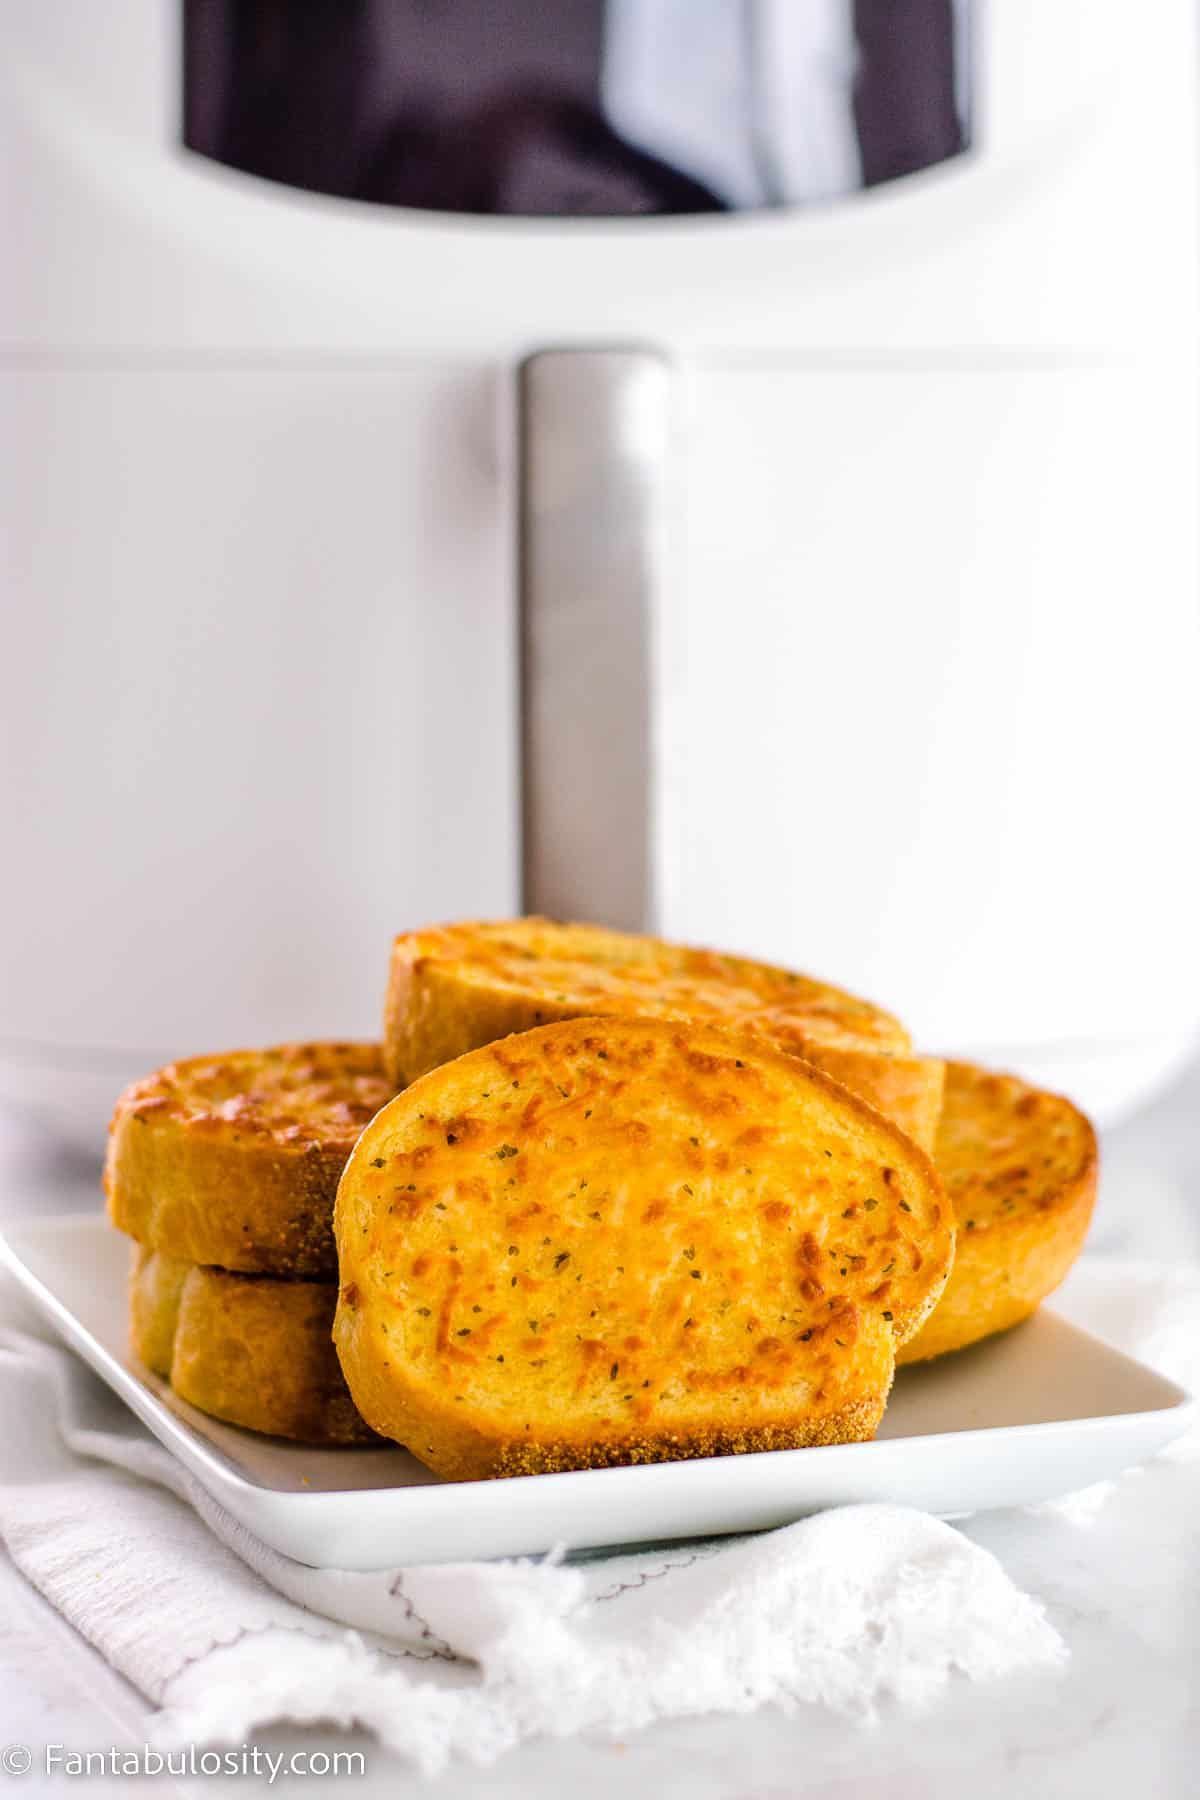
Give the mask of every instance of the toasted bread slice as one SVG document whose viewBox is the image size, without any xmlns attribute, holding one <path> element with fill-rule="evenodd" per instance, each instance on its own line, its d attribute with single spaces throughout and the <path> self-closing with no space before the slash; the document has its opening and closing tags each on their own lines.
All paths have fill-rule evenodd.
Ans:
<svg viewBox="0 0 1200 1800">
<path fill-rule="evenodd" d="M 904 1363 L 927 1359 L 965 1346 L 1023 1320 L 1060 1284 L 1081 1250 L 1093 1210 L 1098 1176 L 1096 1136 L 1088 1119 L 1066 1099 L 1032 1087 L 1012 1076 L 953 1061 L 948 1065 L 945 1101 L 934 1157 L 956 1214 L 958 1231 L 955 1267 L 941 1299 L 923 1329 L 905 1346 L 897 1360 Z"/>
<path fill-rule="evenodd" d="M 735 1028 L 801 1056 L 870 1101 L 926 1148 L 931 1148 L 941 1101 L 943 1066 L 939 1060 L 911 1055 L 911 1038 L 899 1021 L 867 1002 L 806 976 L 755 961 L 584 924 L 561 924 L 533 916 L 508 922 L 461 924 L 401 934 L 394 942 L 385 1016 L 385 1060 L 397 1087 L 488 1041 L 556 1020 L 602 1016 L 684 1019 Z"/>
<path fill-rule="evenodd" d="M 134 1245 L 130 1284 L 131 1348 L 143 1363 L 170 1382 L 178 1396 L 211 1416 L 255 1431 L 316 1444 L 352 1444 L 378 1441 L 353 1406 L 331 1340 L 337 1283 L 294 1281 L 205 1268 Z"/>
<path fill-rule="evenodd" d="M 875 1430 L 891 1383 L 895 1345 L 917 1330 L 941 1292 L 953 1257 L 953 1219 L 930 1159 L 891 1123 L 801 1059 L 707 1025 L 616 1017 L 560 1023 L 502 1039 L 431 1071 L 386 1108 L 365 1131 L 342 1177 L 334 1216 L 342 1280 L 334 1334 L 347 1382 L 362 1415 L 446 1476 L 463 1479 L 864 1439 Z"/>
<path fill-rule="evenodd" d="M 112 1223 L 146 1246 L 197 1264 L 301 1277 L 337 1276 L 331 1226 L 333 1202 L 340 1173 L 362 1128 L 396 1090 L 384 1075 L 379 1047 L 372 1043 L 291 1043 L 263 1050 L 243 1050 L 179 1061 L 132 1085 L 119 1099 L 110 1128 L 104 1183 Z"/>
</svg>

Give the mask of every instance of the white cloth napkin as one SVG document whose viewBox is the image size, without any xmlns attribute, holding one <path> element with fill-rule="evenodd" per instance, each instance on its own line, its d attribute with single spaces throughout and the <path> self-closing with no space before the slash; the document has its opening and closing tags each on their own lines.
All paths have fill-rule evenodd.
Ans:
<svg viewBox="0 0 1200 1800">
<path fill-rule="evenodd" d="M 899 1506 L 848 1506 L 757 1537 L 578 1560 L 447 1565 L 365 1573 L 312 1569 L 280 1556 L 231 1519 L 71 1354 L 43 1338 L 18 1296 L 0 1293 L 0 1431 L 8 1467 L 0 1492 L 0 1531 L 17 1566 L 88 1641 L 144 1695 L 154 1710 L 150 1731 L 158 1744 L 239 1744 L 272 1721 L 357 1723 L 428 1772 L 458 1756 L 484 1763 L 535 1734 L 624 1733 L 658 1718 L 814 1702 L 869 1720 L 882 1700 L 926 1706 L 950 1678 L 981 1679 L 1063 1662 L 1067 1652 L 1036 1600 L 1017 1590 L 994 1557 L 952 1526 Z M 1056 1304 L 1072 1318 L 1188 1385 L 1200 1385 L 1200 1279 L 1192 1275 L 1097 1262 L 1080 1266 Z M 1103 1502 L 1103 1488 L 1077 1503 L 1081 1519 Z"/>
</svg>

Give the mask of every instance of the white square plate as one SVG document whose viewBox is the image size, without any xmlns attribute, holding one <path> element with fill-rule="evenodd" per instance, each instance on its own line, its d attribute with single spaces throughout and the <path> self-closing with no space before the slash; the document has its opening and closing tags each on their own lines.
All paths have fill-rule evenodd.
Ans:
<svg viewBox="0 0 1200 1800">
<path fill-rule="evenodd" d="M 130 1356 L 127 1344 L 128 1242 L 96 1216 L 10 1221 L 0 1245 L 4 1261 L 61 1337 L 76 1350 L 231 1514 L 273 1547 L 307 1564 L 357 1569 L 540 1552 L 560 1543 L 573 1549 L 742 1532 L 779 1526 L 820 1508 L 857 1501 L 893 1501 L 949 1517 L 995 1507 L 1039 1502 L 1089 1484 L 1146 1458 L 1189 1427 L 1196 1407 L 1182 1389 L 1046 1311 L 1008 1333 L 933 1364 L 900 1370 L 880 1432 L 874 1442 L 469 1483 L 444 1483 L 400 1448 L 324 1449 L 295 1445 L 220 1424 L 188 1406 Z"/>
</svg>

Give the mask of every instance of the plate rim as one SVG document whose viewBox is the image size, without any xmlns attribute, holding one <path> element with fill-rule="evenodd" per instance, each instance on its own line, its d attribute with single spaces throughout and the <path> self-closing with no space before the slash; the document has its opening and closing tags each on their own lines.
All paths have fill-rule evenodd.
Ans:
<svg viewBox="0 0 1200 1800">
<path fill-rule="evenodd" d="M 585 1479 L 594 1491 L 594 1477 L 681 1481 L 698 1466 L 730 1463 L 727 1457 L 690 1458 L 658 1463 L 557 1471 L 509 1479 L 509 1483 L 437 1480 L 407 1485 L 387 1483 L 355 1488 L 295 1489 L 272 1486 L 240 1468 L 114 1355 L 23 1259 L 14 1238 L 28 1231 L 35 1240 L 111 1228 L 102 1214 L 80 1213 L 11 1216 L 0 1224 L 0 1260 L 64 1340 L 167 1449 L 202 1482 L 196 1464 L 201 1465 L 210 1479 L 239 1494 L 256 1507 L 265 1504 L 314 1513 L 389 1496 L 397 1506 L 416 1504 L 398 1497 L 409 1494 L 485 1495 L 518 1479 L 522 1491 L 545 1493 L 549 1482 L 561 1494 Z M 1128 1428 L 1170 1415 L 1177 1425 L 1165 1442 L 1186 1431 L 1200 1409 L 1200 1402 L 1177 1382 L 1046 1307 L 1045 1311 L 1073 1335 L 1158 1384 L 1164 1396 L 1161 1404 L 1123 1413 L 1101 1412 L 1067 1420 L 1037 1420 L 870 1440 L 876 1453 L 911 1454 L 913 1445 L 929 1446 L 929 1454 L 950 1443 L 960 1447 L 971 1441 L 1035 1437 L 1072 1432 L 1088 1437 L 1124 1421 Z M 781 1467 L 781 1459 L 804 1458 L 804 1467 L 843 1461 L 858 1443 L 748 1453 L 736 1459 L 739 1465 Z M 300 1453 L 313 1446 L 286 1445 Z"/>
</svg>

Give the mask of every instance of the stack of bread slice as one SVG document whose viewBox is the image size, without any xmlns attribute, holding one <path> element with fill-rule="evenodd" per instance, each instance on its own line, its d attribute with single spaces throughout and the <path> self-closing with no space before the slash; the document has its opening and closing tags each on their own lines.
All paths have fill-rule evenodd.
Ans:
<svg viewBox="0 0 1200 1800">
<path fill-rule="evenodd" d="M 918 1054 L 898 1020 L 861 999 L 789 970 L 597 928 L 530 919 L 404 933 L 393 948 L 382 1045 L 300 1045 L 180 1062 L 128 1090 L 114 1115 L 106 1177 L 112 1220 L 136 1240 L 130 1311 L 134 1352 L 195 1406 L 253 1429 L 326 1443 L 396 1438 L 443 1476 L 461 1479 L 864 1439 L 876 1429 L 898 1364 L 937 1356 L 1017 1323 L 1055 1287 L 1082 1246 L 1096 1189 L 1096 1146 L 1090 1124 L 1069 1102 L 1008 1077 Z"/>
<path fill-rule="evenodd" d="M 104 1181 L 111 1219 L 134 1239 L 130 1287 L 131 1340 L 134 1353 L 200 1411 L 259 1432 L 318 1443 L 348 1444 L 373 1438 L 350 1399 L 330 1338 L 337 1291 L 337 1261 L 330 1220 L 338 1181 L 360 1131 L 393 1094 L 376 1045 L 330 1042 L 288 1045 L 180 1061 L 133 1085 L 119 1100 L 110 1129 Z"/>
</svg>

